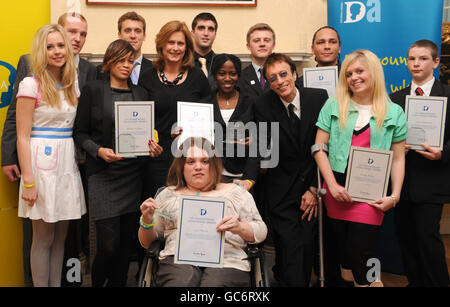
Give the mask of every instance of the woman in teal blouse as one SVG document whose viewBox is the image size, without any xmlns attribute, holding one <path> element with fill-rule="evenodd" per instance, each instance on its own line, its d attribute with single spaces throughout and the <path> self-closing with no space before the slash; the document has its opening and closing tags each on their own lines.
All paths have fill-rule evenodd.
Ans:
<svg viewBox="0 0 450 307">
<path fill-rule="evenodd" d="M 355 285 L 381 285 L 367 279 L 367 262 L 370 258 L 377 232 L 383 220 L 384 212 L 395 206 L 399 199 L 404 176 L 405 154 L 405 142 L 407 135 L 407 125 L 404 113 L 400 107 L 389 100 L 385 85 L 383 69 L 377 56 L 368 50 L 358 50 L 348 55 L 343 63 L 337 89 L 336 96 L 329 99 L 320 112 L 317 124 L 318 130 L 316 137 L 316 144 L 328 144 L 329 152 L 328 156 L 322 150 L 315 154 L 315 158 L 325 182 L 324 187 L 328 191 L 324 198 L 328 216 L 330 217 L 333 231 L 340 248 L 341 275 L 345 281 L 354 282 Z M 345 187 L 347 164 L 351 146 L 356 146 L 384 150 L 392 150 L 394 153 L 391 171 L 391 194 L 378 200 L 368 203 L 353 201 Z"/>
</svg>

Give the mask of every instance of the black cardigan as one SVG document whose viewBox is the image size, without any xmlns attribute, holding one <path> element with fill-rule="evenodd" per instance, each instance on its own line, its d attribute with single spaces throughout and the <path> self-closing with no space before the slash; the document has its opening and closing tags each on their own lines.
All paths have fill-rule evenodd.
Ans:
<svg viewBox="0 0 450 307">
<path fill-rule="evenodd" d="M 248 179 L 256 181 L 259 169 L 254 169 L 251 158 L 257 161 L 253 163 L 258 163 L 257 157 L 249 157 L 249 151 L 247 148 L 245 157 L 236 157 L 237 151 L 237 147 L 234 148 L 234 157 L 227 157 L 226 152 L 228 143 L 223 143 L 223 155 L 222 159 L 224 168 L 231 173 L 243 173 L 243 179 Z M 228 127 L 231 127 L 232 123 L 236 125 L 242 125 L 242 127 L 248 123 L 254 122 L 253 100 L 240 94 L 238 102 L 234 111 L 229 121 Z M 221 125 L 223 134 L 219 136 L 216 130 L 216 143 L 219 141 L 225 141 L 227 136 L 227 126 L 224 121 L 216 98 L 217 90 L 209 97 L 209 102 L 214 105 L 214 118 L 215 122 Z M 253 141 L 256 142 L 256 136 L 253 136 Z M 249 136 L 248 131 L 245 136 Z M 216 148 L 218 148 L 218 144 L 216 144 Z"/>
</svg>

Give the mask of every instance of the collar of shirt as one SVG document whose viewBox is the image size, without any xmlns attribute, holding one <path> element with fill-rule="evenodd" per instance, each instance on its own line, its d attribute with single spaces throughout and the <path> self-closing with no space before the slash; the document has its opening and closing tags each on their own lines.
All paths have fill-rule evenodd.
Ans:
<svg viewBox="0 0 450 307">
<path fill-rule="evenodd" d="M 298 89 L 296 87 L 296 95 L 293 101 L 291 102 L 294 106 L 294 112 L 301 120 L 300 103 L 300 97 Z M 288 105 L 289 107 L 290 102 L 288 102 L 284 101 L 280 96 L 280 99 L 284 105 L 288 114 L 289 114 Z"/>
<path fill-rule="evenodd" d="M 203 56 L 199 54 L 196 52 L 194 52 L 194 56 L 197 61 L 199 57 L 202 57 L 206 59 L 208 61 L 206 62 L 211 62 L 213 57 L 215 56 L 215 54 L 213 50 L 212 49 L 209 53 Z"/>
<path fill-rule="evenodd" d="M 74 63 L 76 68 L 78 69 L 80 60 L 80 58 L 79 54 L 75 55 L 74 56 Z"/>
<path fill-rule="evenodd" d="M 415 96 L 416 96 L 415 92 L 416 88 L 420 87 L 424 92 L 424 96 L 430 96 L 431 91 L 435 81 L 435 80 L 434 76 L 432 79 L 423 85 L 421 86 L 419 86 L 412 81 L 411 84 L 411 90 L 410 95 Z"/>
<path fill-rule="evenodd" d="M 253 62 L 252 61 L 252 65 L 255 71 L 259 81 L 260 79 L 261 75 L 259 71 L 259 69 L 263 69 L 263 67 L 257 65 Z"/>
</svg>

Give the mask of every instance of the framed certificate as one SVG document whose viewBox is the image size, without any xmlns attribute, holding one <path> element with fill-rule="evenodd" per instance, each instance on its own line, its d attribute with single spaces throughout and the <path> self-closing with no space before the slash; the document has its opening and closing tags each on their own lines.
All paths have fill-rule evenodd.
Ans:
<svg viewBox="0 0 450 307">
<path fill-rule="evenodd" d="M 180 200 L 176 247 L 174 263 L 181 264 L 187 264 L 204 267 L 208 267 L 223 268 L 223 263 L 224 245 L 225 239 L 224 232 L 217 232 L 216 227 L 220 221 L 224 218 L 226 205 L 226 199 L 194 196 L 183 196 Z"/>
<path fill-rule="evenodd" d="M 304 68 L 303 71 L 303 82 L 304 87 L 319 88 L 327 90 L 328 94 L 330 97 L 335 95 L 338 79 L 338 66 L 329 66 L 331 67 L 326 67 Z"/>
<path fill-rule="evenodd" d="M 154 138 L 153 134 L 154 128 L 154 101 L 116 101 L 114 106 L 115 116 L 115 154 L 126 157 L 143 156 L 149 155 L 148 141 Z"/>
<path fill-rule="evenodd" d="M 421 145 L 422 143 L 434 148 L 442 150 L 444 143 L 444 138 L 446 115 L 447 101 L 447 97 L 435 97 L 413 96 L 406 96 L 405 111 L 408 124 L 408 136 L 406 142 L 407 145 L 411 145 L 413 150 L 425 150 Z"/>
<path fill-rule="evenodd" d="M 347 170 L 347 174 L 345 187 L 353 201 L 368 202 L 374 201 L 386 196 L 388 186 L 393 156 L 393 151 L 382 150 L 378 150 L 362 147 L 358 147 L 352 146 L 350 152 Z"/>
<path fill-rule="evenodd" d="M 178 101 L 177 110 L 177 125 L 184 130 L 178 139 L 178 148 L 183 142 L 183 141 L 190 137 L 203 137 L 210 141 L 214 146 L 214 105 L 207 103 L 194 103 Z"/>
</svg>

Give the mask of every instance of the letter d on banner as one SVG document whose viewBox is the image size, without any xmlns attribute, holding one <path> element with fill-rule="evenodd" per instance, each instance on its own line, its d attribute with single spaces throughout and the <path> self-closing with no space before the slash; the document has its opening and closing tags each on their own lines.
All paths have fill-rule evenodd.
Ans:
<svg viewBox="0 0 450 307">
<path fill-rule="evenodd" d="M 366 12 L 366 8 L 364 4 L 362 2 L 356 1 L 353 1 L 349 2 L 344 2 L 344 3 L 346 7 L 346 19 L 343 23 L 355 23 L 362 20 L 365 16 Z"/>
</svg>

